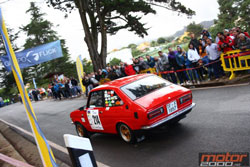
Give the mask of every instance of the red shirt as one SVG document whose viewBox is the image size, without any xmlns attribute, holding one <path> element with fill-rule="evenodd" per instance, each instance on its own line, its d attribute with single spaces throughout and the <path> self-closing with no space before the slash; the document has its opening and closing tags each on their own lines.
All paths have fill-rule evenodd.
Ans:
<svg viewBox="0 0 250 167">
<path fill-rule="evenodd" d="M 132 65 L 129 65 L 125 66 L 125 72 L 127 76 L 131 75 L 135 75 L 136 73 Z"/>
<path fill-rule="evenodd" d="M 250 38 L 249 34 L 247 33 L 249 32 L 243 32 L 245 35 L 246 36 L 249 38 Z"/>
<path fill-rule="evenodd" d="M 225 39 L 223 40 L 219 40 L 218 45 L 218 50 L 221 51 L 225 52 L 233 50 L 232 46 L 233 46 L 234 43 L 233 42 L 232 38 L 228 37 L 230 36 L 225 36 Z M 222 46 L 223 44 L 227 44 L 227 46 L 223 48 Z"/>
</svg>

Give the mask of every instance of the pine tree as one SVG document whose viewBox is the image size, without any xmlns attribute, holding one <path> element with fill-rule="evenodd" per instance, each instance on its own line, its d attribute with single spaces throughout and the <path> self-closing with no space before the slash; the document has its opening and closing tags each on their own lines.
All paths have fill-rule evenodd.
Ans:
<svg viewBox="0 0 250 167">
<path fill-rule="evenodd" d="M 30 14 L 31 15 L 31 19 L 30 23 L 22 27 L 20 29 L 26 33 L 28 37 L 25 42 L 24 47 L 26 49 L 38 46 L 47 43 L 58 40 L 59 39 L 57 33 L 52 29 L 53 25 L 52 23 L 47 20 L 46 21 L 43 17 L 45 14 L 41 12 L 38 6 L 36 6 L 34 2 L 30 2 L 30 8 L 25 12 Z M 71 76 L 76 74 L 76 69 L 74 65 L 70 60 L 68 49 L 65 45 L 65 40 L 61 40 L 61 44 L 63 55 L 63 57 L 56 59 L 24 69 L 23 72 L 24 80 L 27 82 L 31 82 L 33 77 L 34 78 L 35 78 L 38 85 L 40 85 L 48 82 L 48 79 L 44 79 L 45 76 L 49 74 L 58 73 L 62 73 L 66 75 L 67 76 Z"/>
<path fill-rule="evenodd" d="M 211 27 L 210 30 L 213 37 L 215 37 L 217 32 L 222 31 L 225 29 L 229 29 L 235 27 L 240 27 L 244 30 L 250 32 L 250 17 L 249 12 L 250 14 L 250 7 L 249 9 L 250 4 L 250 0 L 218 0 L 219 8 L 220 12 L 218 15 L 218 20 L 215 20 L 215 26 Z"/>
<path fill-rule="evenodd" d="M 149 14 L 155 14 L 156 10 L 152 6 L 162 7 L 166 9 L 178 12 L 178 14 L 185 14 L 189 17 L 196 13 L 190 9 L 186 7 L 176 0 L 47 0 L 48 4 L 52 5 L 56 9 L 58 9 L 64 12 L 70 12 L 76 8 L 79 12 L 83 27 L 85 35 L 84 39 L 88 47 L 89 54 L 96 72 L 100 69 L 106 67 L 107 47 L 107 42 L 108 34 L 113 35 L 119 31 L 123 29 L 133 32 L 141 37 L 147 36 L 147 31 L 148 29 L 146 25 L 142 20 L 143 16 Z"/>
</svg>

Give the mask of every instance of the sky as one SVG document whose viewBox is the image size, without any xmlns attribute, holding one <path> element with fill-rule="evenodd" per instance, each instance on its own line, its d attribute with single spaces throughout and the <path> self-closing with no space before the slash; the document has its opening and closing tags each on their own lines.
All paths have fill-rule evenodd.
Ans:
<svg viewBox="0 0 250 167">
<path fill-rule="evenodd" d="M 154 40 L 160 37 L 164 37 L 169 36 L 180 30 L 185 26 L 194 21 L 194 22 L 199 23 L 203 21 L 207 21 L 211 20 L 216 19 L 219 12 L 219 6 L 216 0 L 178 0 L 184 5 L 190 8 L 196 12 L 196 15 L 189 19 L 188 20 L 186 15 L 178 16 L 178 13 L 171 11 L 162 8 L 156 7 L 157 14 L 151 14 L 144 16 L 142 21 L 150 28 L 148 31 L 148 36 L 141 38 L 136 35 L 132 32 L 125 30 L 120 30 L 117 34 L 112 36 L 108 36 L 108 52 L 114 49 L 118 49 L 128 45 L 132 43 L 138 44 L 145 41 Z M 64 19 L 64 13 L 60 11 L 47 6 L 45 0 L 36 0 L 36 5 L 38 5 L 43 13 L 46 13 L 45 18 L 54 24 L 54 30 L 57 31 L 60 37 L 66 40 L 66 45 L 69 49 L 70 54 L 72 60 L 75 60 L 78 55 L 89 59 L 88 49 L 84 41 L 84 33 L 78 11 L 76 10 L 71 13 L 68 18 Z M 0 6 L 2 10 L 3 17 L 7 26 L 14 29 L 14 31 L 18 31 L 20 27 L 29 23 L 30 19 L 30 15 L 25 12 L 29 8 L 31 0 L 0 0 Z M 24 44 L 26 38 L 26 34 L 21 34 L 17 42 L 18 47 Z"/>
</svg>

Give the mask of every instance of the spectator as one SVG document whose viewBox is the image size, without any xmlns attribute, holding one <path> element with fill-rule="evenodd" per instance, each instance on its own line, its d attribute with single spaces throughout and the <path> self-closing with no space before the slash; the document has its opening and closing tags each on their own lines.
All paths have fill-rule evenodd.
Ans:
<svg viewBox="0 0 250 167">
<path fill-rule="evenodd" d="M 207 30 L 203 30 L 201 34 L 202 34 L 202 39 L 205 35 L 206 36 L 211 39 L 212 39 L 210 34 Z"/>
<path fill-rule="evenodd" d="M 206 44 L 207 46 L 206 42 L 204 42 L 201 38 L 199 41 L 199 54 L 202 58 L 206 55 L 205 50 Z"/>
<path fill-rule="evenodd" d="M 234 38 L 233 43 L 233 49 L 237 49 L 237 43 L 239 40 L 239 36 L 240 32 L 238 30 L 234 29 L 233 34 Z"/>
<path fill-rule="evenodd" d="M 114 69 L 113 69 L 110 67 L 109 66 L 107 71 L 108 71 L 107 79 L 108 77 L 110 80 L 114 80 L 118 78 L 118 77 L 115 72 Z"/>
<path fill-rule="evenodd" d="M 136 73 L 136 72 L 133 67 L 133 65 L 128 65 L 125 61 L 124 66 L 125 64 L 125 74 L 128 76 L 137 74 Z"/>
<path fill-rule="evenodd" d="M 198 53 L 199 47 L 199 41 L 195 38 L 195 34 L 193 33 L 190 34 L 191 39 L 190 42 L 196 50 Z"/>
<path fill-rule="evenodd" d="M 159 51 L 158 54 L 158 55 L 161 57 L 157 60 L 161 62 L 159 63 L 158 61 L 158 67 L 159 65 L 162 69 L 163 67 L 163 71 L 159 71 L 161 72 L 166 71 L 164 72 L 170 71 L 170 66 L 168 56 L 167 54 L 162 52 L 163 51 Z M 166 74 L 167 73 L 162 73 L 162 77 L 165 79 L 169 79 L 167 80 L 171 81 L 170 75 L 168 73 Z"/>
<path fill-rule="evenodd" d="M 168 57 L 171 71 L 174 71 L 179 70 L 179 67 L 177 63 L 176 58 L 177 51 L 173 51 L 173 50 L 170 46 L 168 49 L 168 52 L 169 50 Z M 173 83 L 177 84 L 177 79 L 175 75 L 175 73 L 170 73 L 171 78 L 173 82 Z M 181 84 L 183 84 L 183 80 L 181 76 L 180 77 L 180 73 L 177 73 L 177 75 L 179 79 Z"/>
<path fill-rule="evenodd" d="M 77 94 L 81 94 L 81 92 L 79 88 L 78 87 L 78 81 L 72 77 L 71 79 L 71 83 L 74 89 L 74 90 Z"/>
<path fill-rule="evenodd" d="M 233 45 L 234 44 L 232 39 L 228 36 L 225 36 L 222 32 L 218 32 L 220 33 L 217 33 L 217 35 L 219 39 L 218 46 L 218 50 L 224 52 L 226 52 L 234 49 L 232 47 Z"/>
<path fill-rule="evenodd" d="M 117 64 L 115 67 L 114 65 L 114 70 L 117 76 L 117 78 L 125 77 L 124 76 L 122 73 L 121 69 Z"/>
<path fill-rule="evenodd" d="M 221 75 L 222 76 L 224 74 L 222 68 L 221 69 L 220 53 L 218 51 L 218 45 L 214 43 L 213 44 L 211 39 L 207 39 L 207 42 L 208 46 L 206 47 L 206 51 L 209 61 L 210 64 L 211 62 L 211 67 L 213 70 L 213 72 L 216 78 L 217 81 Z M 209 76 L 210 78 L 211 80 L 211 75 Z"/>
<path fill-rule="evenodd" d="M 250 34 L 249 36 L 248 32 L 242 30 L 241 27 L 237 27 L 236 30 L 237 30 L 241 33 L 244 33 L 246 37 L 250 38 Z"/>
<path fill-rule="evenodd" d="M 223 32 L 225 36 L 229 36 L 232 40 L 234 40 L 234 36 L 229 33 L 231 32 L 227 29 L 223 29 L 225 30 Z"/>
<path fill-rule="evenodd" d="M 84 75 L 82 79 L 82 83 L 85 87 L 85 91 L 86 89 L 85 94 L 87 98 L 89 93 L 88 89 L 89 91 L 88 87 L 90 83 L 89 79 L 87 75 Z"/>
<path fill-rule="evenodd" d="M 94 88 L 98 86 L 99 86 L 99 84 L 98 80 L 96 80 L 94 75 L 92 74 L 90 74 L 89 81 L 89 83 L 93 85 L 93 89 Z"/>
<path fill-rule="evenodd" d="M 34 89 L 33 88 L 32 93 L 33 97 L 35 101 L 38 101 L 38 95 L 36 90 Z"/>
<path fill-rule="evenodd" d="M 241 50 L 250 49 L 250 38 L 246 37 L 247 36 L 243 33 L 242 33 L 238 35 L 240 36 L 239 37 L 236 48 L 240 49 Z"/>
<path fill-rule="evenodd" d="M 126 76 L 125 69 L 125 67 L 124 62 L 120 62 L 120 68 L 122 75 L 122 76 Z"/>
<path fill-rule="evenodd" d="M 132 58 L 133 63 L 133 67 L 137 74 L 138 72 L 139 74 L 140 69 L 139 65 L 139 61 L 138 58 Z"/>
<path fill-rule="evenodd" d="M 189 67 L 192 68 L 196 68 L 200 65 L 198 63 L 200 62 L 198 62 L 200 59 L 200 57 L 196 49 L 191 42 L 190 44 L 189 42 L 188 48 L 189 46 L 189 49 L 187 53 L 187 57 L 188 59 L 191 63 Z M 195 82 L 199 84 L 200 84 L 201 79 L 197 72 L 198 68 L 197 70 L 195 69 L 192 70 L 194 77 L 193 83 L 195 83 Z"/>
<path fill-rule="evenodd" d="M 66 98 L 72 97 L 71 96 L 69 83 L 69 81 L 68 78 L 65 84 L 64 94 Z"/>
<path fill-rule="evenodd" d="M 150 68 L 150 67 L 144 59 L 143 57 L 139 57 L 139 63 L 140 71 L 142 71 Z"/>
<path fill-rule="evenodd" d="M 154 68 L 155 64 L 154 58 L 152 56 L 146 55 L 147 63 L 150 68 Z"/>
<path fill-rule="evenodd" d="M 182 46 L 177 46 L 176 60 L 179 67 L 177 67 L 181 70 L 187 69 L 186 68 L 185 64 L 186 60 L 186 55 L 185 51 L 180 47 Z M 187 74 L 186 71 L 181 71 L 180 73 L 179 71 L 180 77 L 181 78 L 182 78 L 185 83 L 189 84 L 189 79 Z"/>
<path fill-rule="evenodd" d="M 97 70 L 99 71 L 95 73 L 95 79 L 99 81 L 101 80 L 102 76 L 102 70 L 100 69 Z"/>
</svg>

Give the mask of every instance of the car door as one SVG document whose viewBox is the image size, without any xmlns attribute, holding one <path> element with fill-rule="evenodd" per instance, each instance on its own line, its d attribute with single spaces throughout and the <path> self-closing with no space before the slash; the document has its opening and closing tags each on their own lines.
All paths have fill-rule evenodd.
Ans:
<svg viewBox="0 0 250 167">
<path fill-rule="evenodd" d="M 108 132 L 111 133 L 116 133 L 116 123 L 118 120 L 122 120 L 124 115 L 124 103 L 122 100 L 115 91 L 111 89 L 108 89 L 103 91 L 104 93 L 104 101 L 105 109 L 100 115 L 100 116 L 107 127 Z"/>
<path fill-rule="evenodd" d="M 99 114 L 102 114 L 104 110 L 104 100 L 103 91 L 101 90 L 97 91 L 95 91 L 90 93 L 90 96 L 87 104 L 86 113 L 87 119 L 89 123 L 89 127 L 91 131 L 104 132 L 106 131 L 107 127 L 103 121 L 103 117 Z"/>
</svg>

